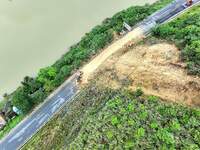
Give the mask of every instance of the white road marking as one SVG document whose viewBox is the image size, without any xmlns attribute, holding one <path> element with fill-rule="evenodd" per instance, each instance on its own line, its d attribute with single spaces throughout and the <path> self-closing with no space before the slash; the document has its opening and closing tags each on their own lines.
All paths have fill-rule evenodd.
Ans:
<svg viewBox="0 0 200 150">
<path fill-rule="evenodd" d="M 21 130 L 24 132 L 25 132 L 25 130 L 37 119 L 33 119 Z"/>
<path fill-rule="evenodd" d="M 54 105 L 60 100 L 57 99 L 50 105 Z"/>
<path fill-rule="evenodd" d="M 58 96 L 57 104 L 54 106 L 53 107 L 51 110 L 51 113 L 54 113 L 56 110 L 57 109 L 61 106 L 60 105 L 64 103 L 65 101 L 65 99 L 60 96 Z"/>
<path fill-rule="evenodd" d="M 12 137 L 8 142 L 12 141 L 17 138 L 21 136 L 22 132 L 19 132 L 17 133 L 13 136 Z M 43 118 L 39 121 L 41 121 L 45 118 Z M 41 117 L 43 115 L 38 116 Z M 56 101 L 54 104 L 57 103 Z M 5 149 L 4 147 L 3 149 Z M 62 100 L 61 99 L 61 101 L 62 101 Z"/>
<path fill-rule="evenodd" d="M 36 120 L 38 120 L 45 115 L 43 114 L 45 113 L 40 113 L 42 114 L 38 114 L 36 117 Z"/>
<path fill-rule="evenodd" d="M 57 103 L 56 105 L 52 107 L 51 112 L 52 113 L 54 113 L 59 106 Z"/>
<path fill-rule="evenodd" d="M 23 140 L 23 137 L 20 137 L 17 141 L 19 142 Z"/>
<path fill-rule="evenodd" d="M 37 127 L 41 125 L 45 120 L 46 119 L 49 117 L 49 114 L 47 114 L 43 116 L 39 121 Z"/>
<path fill-rule="evenodd" d="M 33 120 L 32 120 L 25 126 L 20 130 L 22 131 L 20 131 L 9 139 L 8 143 L 10 143 L 14 140 L 20 137 L 25 131 L 35 120 L 34 118 Z M 22 138 L 22 137 L 21 136 L 21 138 Z"/>
<path fill-rule="evenodd" d="M 23 133 L 21 131 L 17 133 L 15 135 L 9 139 L 8 143 L 10 143 L 14 140 L 20 137 Z"/>
</svg>

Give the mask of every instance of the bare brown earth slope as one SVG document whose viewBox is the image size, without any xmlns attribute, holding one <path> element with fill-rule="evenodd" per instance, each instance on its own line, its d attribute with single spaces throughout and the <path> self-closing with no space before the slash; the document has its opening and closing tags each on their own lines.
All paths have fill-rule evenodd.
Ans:
<svg viewBox="0 0 200 150">
<path fill-rule="evenodd" d="M 128 80 L 132 83 L 128 87 L 134 90 L 139 87 L 146 93 L 144 94 L 160 96 L 163 99 L 171 100 L 177 102 L 184 103 L 189 105 L 193 105 L 200 106 L 200 78 L 196 76 L 192 76 L 188 75 L 185 68 L 185 64 L 181 62 L 180 57 L 180 52 L 178 48 L 174 45 L 168 43 L 164 41 L 158 41 L 152 44 L 147 42 L 140 44 L 133 46 L 135 47 L 121 49 L 104 62 L 98 69 L 99 78 L 101 83 L 108 86 L 117 87 L 121 85 L 119 84 Z M 95 61 L 92 65 L 96 66 Z"/>
</svg>

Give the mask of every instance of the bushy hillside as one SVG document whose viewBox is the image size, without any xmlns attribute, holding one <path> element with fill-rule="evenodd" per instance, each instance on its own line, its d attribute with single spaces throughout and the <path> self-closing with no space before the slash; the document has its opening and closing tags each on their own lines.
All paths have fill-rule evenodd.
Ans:
<svg viewBox="0 0 200 150">
<path fill-rule="evenodd" d="M 180 17 L 169 23 L 161 26 L 157 28 L 153 32 L 155 36 L 159 37 L 175 42 L 182 52 L 182 59 L 187 62 L 188 70 L 189 68 L 189 73 L 194 74 L 200 75 L 200 6 L 198 6 L 192 10 L 190 10 L 184 14 Z"/>
<path fill-rule="evenodd" d="M 167 149 L 200 149 L 200 110 L 187 108 L 173 104 L 169 104 L 162 102 L 157 98 L 152 96 L 146 97 L 138 97 L 142 92 L 138 90 L 136 93 L 128 92 L 127 91 L 121 92 L 115 95 L 112 99 L 108 100 L 104 106 L 96 112 L 89 114 L 87 119 L 84 123 L 78 135 L 75 139 L 70 145 L 70 149 L 78 150 L 79 149 Z"/>
<path fill-rule="evenodd" d="M 106 88 L 92 85 L 81 92 L 79 96 L 71 103 L 69 107 L 66 107 L 44 128 L 34 138 L 24 149 L 65 149 L 65 148 L 74 150 L 89 149 L 167 149 L 196 149 L 196 150 L 200 148 L 200 109 L 189 108 L 173 103 L 162 102 L 159 98 L 152 96 L 145 96 L 141 90 L 134 92 L 121 89 L 117 90 L 113 90 Z"/>
</svg>

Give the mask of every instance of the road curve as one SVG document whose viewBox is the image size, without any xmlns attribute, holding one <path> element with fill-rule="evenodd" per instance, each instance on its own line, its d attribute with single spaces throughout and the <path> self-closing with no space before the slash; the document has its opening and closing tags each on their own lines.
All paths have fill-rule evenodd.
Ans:
<svg viewBox="0 0 200 150">
<path fill-rule="evenodd" d="M 75 76 L 77 75 L 73 75 L 70 79 L 62 85 L 52 97 L 48 99 L 42 104 L 40 108 L 33 112 L 29 117 L 24 120 L 14 129 L 1 141 L 0 142 L 0 150 L 14 150 L 19 149 L 44 125 L 50 120 L 53 116 L 65 103 L 70 101 L 76 94 L 78 90 L 75 83 Z M 143 34 L 146 35 L 155 25 L 164 23 L 165 22 L 187 9 L 189 8 L 185 7 L 184 8 L 185 0 L 175 0 L 175 1 L 168 5 L 166 7 L 150 16 L 145 20 L 141 23 L 138 25 L 140 26 L 136 27 L 141 29 Z M 193 0 L 194 4 L 199 4 L 200 0 Z M 130 36 L 130 40 L 132 39 Z"/>
</svg>

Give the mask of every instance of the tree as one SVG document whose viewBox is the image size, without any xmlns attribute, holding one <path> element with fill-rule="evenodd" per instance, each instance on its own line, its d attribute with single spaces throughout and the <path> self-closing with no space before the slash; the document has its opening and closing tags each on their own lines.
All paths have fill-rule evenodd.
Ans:
<svg viewBox="0 0 200 150">
<path fill-rule="evenodd" d="M 57 75 L 57 70 L 53 67 L 49 67 L 41 69 L 38 75 L 37 80 L 38 81 L 44 85 L 45 86 L 43 86 L 46 92 L 50 92 L 55 88 L 53 82 Z"/>
<path fill-rule="evenodd" d="M 12 105 L 16 107 L 24 114 L 28 113 L 31 109 L 33 104 L 32 104 L 30 96 L 28 96 L 26 92 L 25 92 L 23 88 L 20 88 L 16 91 L 15 92 L 12 98 Z"/>
<path fill-rule="evenodd" d="M 37 79 L 39 81 L 42 83 L 45 83 L 52 80 L 56 77 L 57 73 L 57 70 L 53 67 L 48 67 L 41 69 L 39 72 Z"/>
<path fill-rule="evenodd" d="M 42 84 L 35 79 L 31 77 L 27 76 L 26 76 L 22 82 L 21 82 L 23 86 L 25 92 L 29 94 L 32 94 L 38 90 L 42 87 Z"/>
<path fill-rule="evenodd" d="M 40 89 L 38 90 L 31 95 L 31 99 L 33 104 L 38 104 L 44 101 L 44 100 L 47 96 L 46 92 L 42 89 Z"/>
</svg>

